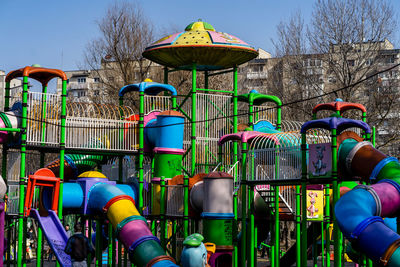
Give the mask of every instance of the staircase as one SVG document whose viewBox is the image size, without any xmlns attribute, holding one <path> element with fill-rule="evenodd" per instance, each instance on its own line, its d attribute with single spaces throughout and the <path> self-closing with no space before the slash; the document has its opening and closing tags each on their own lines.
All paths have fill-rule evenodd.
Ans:
<svg viewBox="0 0 400 267">
<path fill-rule="evenodd" d="M 295 186 L 279 186 L 279 205 L 278 207 L 280 216 L 280 220 L 293 220 L 295 213 Z M 269 185 L 257 185 L 255 188 L 257 191 L 267 204 L 271 211 L 275 213 L 276 212 L 275 201 L 275 196 L 274 187 Z"/>
</svg>

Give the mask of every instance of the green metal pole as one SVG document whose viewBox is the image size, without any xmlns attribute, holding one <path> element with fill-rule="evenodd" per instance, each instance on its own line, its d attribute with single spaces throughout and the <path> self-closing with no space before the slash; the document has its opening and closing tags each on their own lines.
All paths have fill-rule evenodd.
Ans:
<svg viewBox="0 0 400 267">
<path fill-rule="evenodd" d="M 281 113 L 282 115 L 282 105 L 280 104 L 278 104 L 277 109 L 277 124 L 276 126 L 277 130 L 281 130 L 282 117 Z"/>
<path fill-rule="evenodd" d="M 63 79 L 62 83 L 61 110 L 61 118 L 60 139 L 60 165 L 59 169 L 60 173 L 60 177 L 59 177 L 61 181 L 60 185 L 58 213 L 60 220 L 63 218 L 62 214 L 63 200 L 62 195 L 63 197 L 63 189 L 64 171 L 65 151 L 66 123 L 66 104 L 67 90 L 66 92 L 67 85 L 67 81 Z"/>
<path fill-rule="evenodd" d="M 10 99 L 10 82 L 6 82 L 5 85 L 5 97 L 4 102 L 5 100 L 4 105 L 4 111 L 9 111 Z"/>
<path fill-rule="evenodd" d="M 340 197 L 340 191 L 338 187 L 337 164 L 337 136 L 336 129 L 332 129 L 332 171 L 332 176 L 333 182 L 332 180 L 333 194 L 333 206 L 335 206 Z M 342 266 L 342 236 L 336 220 L 335 219 L 335 215 L 336 214 L 332 213 L 332 218 L 334 225 L 334 230 L 333 228 L 334 234 L 334 261 L 335 267 L 339 267 Z"/>
<path fill-rule="evenodd" d="M 96 231 L 95 248 L 96 259 L 95 263 L 96 267 L 101 266 L 102 266 L 102 254 L 101 243 L 101 239 L 102 233 L 100 220 L 96 220 Z"/>
<path fill-rule="evenodd" d="M 116 266 L 116 262 L 119 261 L 117 249 L 117 243 L 116 239 L 117 237 L 115 231 L 114 232 L 111 225 L 111 231 L 112 247 L 112 252 L 113 250 L 111 261 L 112 259 L 112 263 L 111 266 L 114 267 Z"/>
<path fill-rule="evenodd" d="M 26 155 L 26 142 L 27 136 L 26 132 L 27 124 L 27 115 L 28 81 L 28 77 L 24 75 L 23 80 L 22 105 L 21 130 L 21 145 L 20 152 L 21 156 L 20 163 L 20 169 L 19 202 L 18 227 L 18 242 L 17 263 L 18 267 L 23 265 L 23 255 L 26 255 L 23 245 L 25 243 L 24 236 L 24 219 L 23 214 L 24 210 L 25 190 L 25 177 Z"/>
<path fill-rule="evenodd" d="M 372 128 L 372 143 L 375 148 L 376 142 L 376 128 L 374 125 Z"/>
<path fill-rule="evenodd" d="M 302 171 L 301 194 L 301 247 L 301 266 L 307 266 L 307 220 L 306 199 L 306 192 L 307 170 L 307 163 L 306 159 L 307 155 L 306 140 L 306 135 L 304 132 L 301 137 L 302 137 Z"/>
<path fill-rule="evenodd" d="M 329 184 L 325 186 L 325 218 L 326 222 L 325 226 L 326 242 L 326 266 L 329 267 L 330 267 L 330 248 L 331 244 L 330 233 L 329 234 L 331 220 L 330 215 L 330 186 Z"/>
<path fill-rule="evenodd" d="M 209 173 L 209 158 L 208 156 L 210 152 L 209 149 L 209 144 L 208 140 L 206 140 L 205 149 L 204 154 L 205 152 L 205 173 Z M 205 137 L 208 138 L 209 134 L 209 128 L 208 115 L 209 111 L 208 106 L 207 104 L 205 107 L 205 121 L 206 121 L 204 126 L 205 132 Z M 205 71 L 204 76 L 204 85 L 205 89 L 208 89 L 208 73 L 209 72 Z M 208 91 L 205 92 L 208 93 Z M 208 96 L 207 97 L 208 99 Z"/>
<path fill-rule="evenodd" d="M 113 253 L 114 255 L 113 248 L 113 230 L 112 225 L 110 222 L 108 225 L 108 262 L 107 262 L 109 267 L 112 267 L 113 263 Z"/>
<path fill-rule="evenodd" d="M 193 64 L 192 67 L 192 110 L 191 137 L 191 170 L 192 178 L 195 174 L 196 162 L 196 121 L 197 115 L 196 117 L 197 107 L 197 99 L 196 92 L 197 84 L 196 86 L 197 80 L 197 76 L 196 78 L 197 73 L 196 64 Z"/>
<path fill-rule="evenodd" d="M 300 221 L 301 213 L 301 199 L 300 194 L 301 196 L 300 190 L 300 186 L 297 185 L 296 188 L 296 265 L 297 267 L 301 267 L 301 219 Z"/>
<path fill-rule="evenodd" d="M 250 243 L 249 243 L 251 250 L 250 248 L 249 262 L 248 266 L 252 267 L 255 266 L 255 259 L 256 255 L 255 254 L 256 252 L 254 248 L 256 247 L 255 228 L 254 206 L 254 185 L 250 186 L 249 196 L 250 214 L 250 238 L 249 236 Z"/>
<path fill-rule="evenodd" d="M 139 114 L 139 192 L 138 205 L 139 211 L 142 215 L 144 206 L 143 202 L 144 180 L 143 163 L 144 165 L 144 92 L 140 90 L 139 95 L 140 99 Z"/>
<path fill-rule="evenodd" d="M 166 221 L 165 216 L 166 212 L 165 193 L 165 185 L 166 185 L 164 176 L 161 176 L 160 181 L 160 217 L 161 233 L 161 237 L 160 239 L 161 243 L 161 247 L 166 248 L 166 240 L 165 236 L 166 232 Z"/>
<path fill-rule="evenodd" d="M 254 93 L 249 93 L 249 97 L 248 112 L 249 112 L 248 117 L 248 121 L 249 125 L 252 129 L 253 130 L 254 130 L 253 125 L 254 127 L 254 108 L 253 103 Z"/>
<path fill-rule="evenodd" d="M 279 263 L 280 257 L 279 253 L 280 251 L 280 237 L 279 228 L 280 230 L 279 223 L 279 186 L 274 186 L 274 204 L 275 208 L 274 219 L 274 233 L 273 237 L 274 242 L 275 264 L 276 267 L 279 267 Z M 275 168 L 275 176 L 278 181 L 280 178 L 280 166 L 279 149 L 279 145 L 276 145 Z"/>
<path fill-rule="evenodd" d="M 238 119 L 237 115 L 238 111 L 238 68 L 235 66 L 233 70 L 233 133 L 237 133 L 238 131 Z M 233 258 L 233 266 L 236 267 L 238 266 L 238 249 L 237 244 L 234 245 Z M 233 158 L 235 164 L 238 160 L 238 145 L 236 141 L 234 141 L 233 146 Z M 238 175 L 237 174 L 237 170 L 236 172 L 235 170 L 234 175 L 235 180 L 237 180 Z M 234 203 L 238 202 L 237 201 L 237 196 L 235 200 L 234 198 Z M 237 226 L 237 218 L 235 218 L 235 223 Z M 237 230 L 237 227 L 232 228 Z M 235 210 L 237 209 L 234 206 Z"/>
<path fill-rule="evenodd" d="M 247 234 L 246 224 L 247 212 L 247 204 L 246 206 L 247 198 L 247 190 L 246 185 L 245 183 L 247 174 L 246 171 L 246 167 L 247 147 L 247 143 L 243 142 L 242 145 L 242 175 L 241 179 L 242 183 L 241 185 L 242 203 L 241 226 L 241 262 L 240 266 L 246 266 L 246 254 L 247 246 L 246 242 Z"/>
<path fill-rule="evenodd" d="M 184 238 L 186 238 L 189 234 L 189 211 L 188 207 L 189 199 L 189 178 L 185 176 L 183 182 L 184 180 L 184 216 L 183 220 L 184 226 Z"/>
</svg>

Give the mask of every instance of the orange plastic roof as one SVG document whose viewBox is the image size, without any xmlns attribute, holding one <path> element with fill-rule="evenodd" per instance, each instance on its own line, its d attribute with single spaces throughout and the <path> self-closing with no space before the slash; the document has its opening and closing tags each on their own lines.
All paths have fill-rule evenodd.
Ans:
<svg viewBox="0 0 400 267">
<path fill-rule="evenodd" d="M 42 83 L 42 85 L 47 85 L 48 82 L 54 78 L 58 77 L 62 79 L 63 80 L 67 80 L 67 76 L 66 75 L 62 70 L 39 67 L 26 66 L 26 67 L 9 72 L 6 77 L 5 81 L 8 82 L 15 78 L 23 77 L 27 76 L 28 77 L 36 80 Z"/>
<path fill-rule="evenodd" d="M 318 111 L 325 110 L 338 111 L 343 112 L 347 110 L 353 109 L 357 109 L 363 112 L 366 112 L 366 108 L 361 104 L 357 103 L 341 102 L 337 101 L 338 102 L 333 102 L 320 104 L 316 105 L 313 109 L 313 114 L 317 113 Z"/>
</svg>

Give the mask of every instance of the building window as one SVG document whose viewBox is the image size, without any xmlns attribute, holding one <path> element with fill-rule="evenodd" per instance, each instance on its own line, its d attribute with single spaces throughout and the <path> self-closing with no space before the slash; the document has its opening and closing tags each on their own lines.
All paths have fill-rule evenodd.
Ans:
<svg viewBox="0 0 400 267">
<path fill-rule="evenodd" d="M 329 76 L 328 78 L 328 82 L 331 83 L 336 83 L 336 78 L 332 76 Z"/>
<path fill-rule="evenodd" d="M 95 83 L 99 83 L 100 82 L 100 78 L 97 77 L 93 78 L 93 79 Z"/>
<path fill-rule="evenodd" d="M 355 64 L 355 60 L 349 60 L 347 61 L 349 66 L 354 66 Z"/>
<path fill-rule="evenodd" d="M 99 96 L 99 90 L 96 90 L 93 92 L 94 96 Z"/>
<path fill-rule="evenodd" d="M 394 63 L 395 61 L 395 60 L 394 56 L 387 56 L 385 59 L 385 63 Z"/>
<path fill-rule="evenodd" d="M 82 97 L 86 96 L 86 91 L 78 91 L 78 97 Z"/>
<path fill-rule="evenodd" d="M 85 83 L 86 81 L 86 77 L 79 77 L 81 78 L 77 78 L 77 82 L 80 83 Z"/>
</svg>

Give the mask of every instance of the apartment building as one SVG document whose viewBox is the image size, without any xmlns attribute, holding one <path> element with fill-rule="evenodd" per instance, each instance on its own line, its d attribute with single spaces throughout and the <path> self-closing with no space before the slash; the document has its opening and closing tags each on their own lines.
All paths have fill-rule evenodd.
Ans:
<svg viewBox="0 0 400 267">
<path fill-rule="evenodd" d="M 79 70 L 65 71 L 68 79 L 67 82 L 67 94 L 69 101 L 86 102 L 94 101 L 107 102 L 112 98 L 115 99 L 119 99 L 116 95 L 120 87 L 126 85 L 122 77 L 116 62 L 103 60 L 100 68 L 95 70 Z M 138 63 L 133 62 L 126 75 L 132 83 L 136 83 L 148 78 L 159 80 L 162 75 L 162 67 L 159 65 L 146 60 L 145 67 L 141 67 Z M 59 78 L 57 81 L 57 92 L 60 92 L 62 87 L 62 82 Z M 115 94 L 110 97 L 109 96 L 110 93 Z"/>
<path fill-rule="evenodd" d="M 378 144 L 385 144 L 390 138 L 393 145 L 385 147 L 386 153 L 400 154 L 400 137 L 395 135 L 399 132 L 398 121 L 400 117 L 400 68 L 396 66 L 400 61 L 400 49 L 396 49 L 388 40 L 376 43 L 366 42 L 359 44 L 344 44 L 351 52 L 347 54 L 347 61 L 343 62 L 342 56 L 339 52 L 342 48 L 337 45 L 332 45 L 329 54 L 307 54 L 274 58 L 270 56 L 263 58 L 259 57 L 241 66 L 240 72 L 242 90 L 247 92 L 254 89 L 262 93 L 274 94 L 287 99 L 283 101 L 292 101 L 320 95 L 342 87 L 343 76 L 349 72 L 350 78 L 356 81 L 369 77 L 367 81 L 356 88 L 350 96 L 352 100 L 365 104 L 371 117 L 371 121 L 378 122 L 377 139 Z M 330 101 L 335 99 L 335 95 L 332 94 Z M 388 71 L 383 71 L 391 67 L 395 67 Z M 385 108 L 390 106 L 390 110 Z"/>
</svg>

